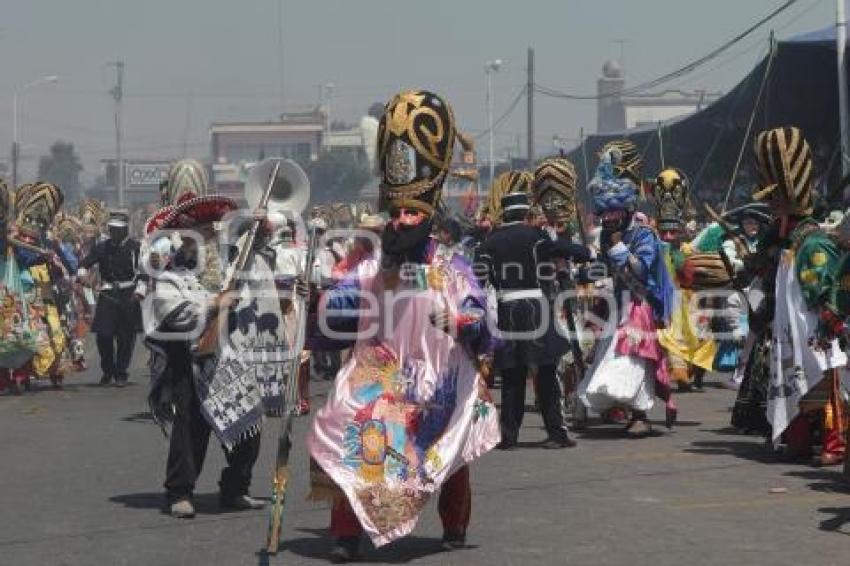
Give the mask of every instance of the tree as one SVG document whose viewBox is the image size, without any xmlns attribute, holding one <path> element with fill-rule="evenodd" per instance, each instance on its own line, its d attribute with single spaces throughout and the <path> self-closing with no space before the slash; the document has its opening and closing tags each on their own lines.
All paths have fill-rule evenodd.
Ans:
<svg viewBox="0 0 850 566">
<path fill-rule="evenodd" d="M 50 147 L 49 155 L 42 156 L 39 161 L 38 176 L 39 180 L 54 183 L 62 190 L 66 201 L 76 200 L 79 195 L 80 187 L 79 174 L 83 169 L 79 157 L 75 152 L 73 143 L 60 141 L 56 141 Z"/>
<path fill-rule="evenodd" d="M 309 163 L 305 169 L 311 184 L 312 198 L 313 202 L 341 201 L 346 203 L 355 201 L 361 188 L 371 179 L 371 175 L 365 154 L 362 150 L 358 151 L 337 149 L 323 151 L 315 162 Z"/>
</svg>

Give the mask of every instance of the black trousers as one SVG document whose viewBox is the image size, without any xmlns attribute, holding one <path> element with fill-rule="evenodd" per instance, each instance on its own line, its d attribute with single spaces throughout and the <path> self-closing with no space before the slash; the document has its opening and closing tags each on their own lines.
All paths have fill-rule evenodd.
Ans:
<svg viewBox="0 0 850 566">
<path fill-rule="evenodd" d="M 166 496 L 170 504 L 182 498 L 191 498 L 197 479 L 201 473 L 208 446 L 211 430 L 210 426 L 201 413 L 200 401 L 196 393 L 191 374 L 191 361 L 183 357 L 173 360 L 169 357 L 169 364 L 173 363 L 172 374 L 174 380 L 173 395 L 175 414 L 171 434 L 165 481 Z M 242 441 L 231 450 L 225 450 L 227 465 L 222 471 L 219 484 L 221 496 L 226 499 L 248 494 L 252 475 L 252 470 L 260 452 L 260 435 L 257 434 Z"/>
<path fill-rule="evenodd" d="M 502 441 L 516 444 L 525 411 L 525 398 L 527 377 L 529 372 L 527 367 L 502 369 L 502 406 L 500 416 L 500 424 Z M 561 390 L 556 375 L 556 365 L 548 364 L 538 367 L 537 384 L 537 398 L 546 430 L 549 438 L 561 442 L 567 438 L 568 432 L 563 411 Z"/>
<path fill-rule="evenodd" d="M 136 342 L 136 332 L 134 327 L 129 329 L 120 329 L 115 335 L 98 333 L 96 337 L 96 343 L 101 363 L 101 367 L 103 374 L 108 376 L 126 378 Z"/>
</svg>

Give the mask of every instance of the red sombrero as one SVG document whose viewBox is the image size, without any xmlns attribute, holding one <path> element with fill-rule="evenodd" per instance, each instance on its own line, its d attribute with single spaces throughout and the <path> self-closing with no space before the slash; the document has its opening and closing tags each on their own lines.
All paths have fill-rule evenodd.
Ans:
<svg viewBox="0 0 850 566">
<path fill-rule="evenodd" d="M 174 207 L 169 205 L 160 209 L 145 222 L 144 230 L 145 234 L 149 234 L 161 228 L 163 222 L 166 218 L 173 210 Z"/>
<path fill-rule="evenodd" d="M 165 214 L 157 228 L 162 229 L 190 229 L 197 226 L 218 221 L 228 213 L 238 208 L 236 201 L 228 197 L 218 195 L 196 196 L 190 193 L 186 193 L 180 199 L 177 204 L 170 208 L 169 212 Z M 155 220 L 159 213 L 150 220 Z"/>
</svg>

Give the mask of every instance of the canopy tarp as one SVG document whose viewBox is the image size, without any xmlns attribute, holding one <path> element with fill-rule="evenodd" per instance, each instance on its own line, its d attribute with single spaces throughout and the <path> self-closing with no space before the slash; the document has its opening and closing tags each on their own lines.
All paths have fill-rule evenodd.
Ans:
<svg viewBox="0 0 850 566">
<path fill-rule="evenodd" d="M 585 155 L 590 178 L 598 162 L 598 152 L 606 142 L 616 139 L 627 138 L 634 142 L 645 156 L 644 176 L 652 179 L 661 168 L 659 136 L 663 141 L 664 164 L 681 168 L 691 177 L 694 198 L 699 202 L 721 203 L 727 191 L 751 115 L 756 110 L 752 131 L 746 145 L 730 205 L 748 201 L 756 179 L 753 164 L 752 139 L 761 130 L 792 124 L 801 128 L 812 147 L 820 198 L 830 194 L 830 200 L 835 200 L 828 187 L 838 187 L 840 174 L 837 153 L 839 144 L 836 57 L 834 27 L 800 35 L 778 43 L 762 97 L 757 97 L 768 65 L 768 55 L 732 90 L 700 112 L 653 126 L 587 137 L 584 149 L 580 145 L 567 155 L 578 168 L 580 180 L 585 173 Z"/>
</svg>

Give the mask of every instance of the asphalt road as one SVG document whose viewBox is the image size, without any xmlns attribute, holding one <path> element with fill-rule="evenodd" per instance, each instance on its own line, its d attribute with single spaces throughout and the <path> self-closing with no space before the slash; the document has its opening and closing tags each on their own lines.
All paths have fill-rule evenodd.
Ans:
<svg viewBox="0 0 850 566">
<path fill-rule="evenodd" d="M 551 452 L 533 446 L 544 437 L 538 414 L 527 415 L 520 451 L 488 454 L 473 466 L 473 517 L 468 539 L 471 548 L 450 554 L 437 553 L 441 532 L 434 501 L 425 510 L 414 536 L 365 554 L 367 562 L 431 564 L 554 564 L 664 566 L 768 564 L 772 566 L 848 565 L 850 558 L 850 496 L 837 471 L 780 463 L 757 438 L 732 435 L 727 427 L 733 392 L 709 388 L 706 393 L 679 396 L 681 424 L 676 431 L 641 440 L 624 440 L 617 427 L 596 425 L 580 436 L 578 448 Z M 285 522 L 285 548 L 276 558 L 261 553 L 266 531 L 267 512 L 223 513 L 217 509 L 217 478 L 223 462 L 221 450 L 213 444 L 197 492 L 198 518 L 181 522 L 159 512 L 167 441 L 145 414 L 146 371 L 143 366 L 145 352 L 139 347 L 129 388 L 97 387 L 97 371 L 71 376 L 62 392 L 41 387 L 23 397 L 0 396 L 0 565 L 207 565 L 306 564 L 323 562 L 330 545 L 325 532 L 329 517 L 328 507 L 307 502 L 307 461 L 302 441 L 310 417 L 297 421 L 294 475 Z M 263 452 L 255 470 L 254 495 L 268 497 L 278 421 L 270 419 L 265 427 Z M 316 383 L 314 407 L 323 403 L 324 383 Z M 662 421 L 661 408 L 652 416 Z"/>
</svg>

